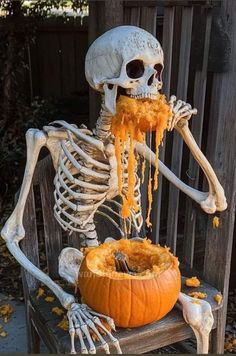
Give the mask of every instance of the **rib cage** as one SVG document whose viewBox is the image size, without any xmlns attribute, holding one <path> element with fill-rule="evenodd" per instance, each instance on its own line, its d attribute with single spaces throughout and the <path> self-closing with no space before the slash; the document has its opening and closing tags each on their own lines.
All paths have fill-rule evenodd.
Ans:
<svg viewBox="0 0 236 356">
<path fill-rule="evenodd" d="M 106 218 L 120 231 L 121 235 L 125 234 L 117 221 L 117 216 L 121 221 L 119 213 L 106 204 L 112 202 L 119 212 L 122 204 L 112 199 L 118 194 L 117 187 L 111 186 L 110 182 L 111 174 L 110 164 L 105 154 L 94 145 L 83 140 L 75 133 L 82 133 L 91 138 L 93 137 L 93 133 L 85 128 L 79 129 L 73 126 L 63 122 L 57 122 L 67 131 L 68 141 L 61 141 L 61 151 L 58 169 L 54 181 L 55 188 L 54 193 L 55 202 L 54 209 L 54 214 L 56 219 L 63 229 L 71 232 L 78 231 L 83 245 L 90 246 L 96 246 L 98 242 L 94 219 L 95 213 L 99 214 Z M 143 222 L 141 210 L 136 213 L 132 210 L 130 219 L 126 219 L 126 226 L 130 232 L 131 228 L 139 232 Z M 140 178 L 136 175 L 135 197 L 139 206 L 141 197 L 140 192 Z M 123 191 L 125 194 L 127 187 L 127 182 L 124 183 Z M 125 157 L 125 167 L 127 164 L 127 157 Z M 125 170 L 125 176 L 127 176 L 127 170 Z"/>
</svg>

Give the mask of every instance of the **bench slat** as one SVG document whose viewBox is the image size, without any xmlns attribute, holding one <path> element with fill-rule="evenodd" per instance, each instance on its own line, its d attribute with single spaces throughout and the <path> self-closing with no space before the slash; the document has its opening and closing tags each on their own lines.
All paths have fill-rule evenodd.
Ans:
<svg viewBox="0 0 236 356">
<path fill-rule="evenodd" d="M 54 216 L 53 210 L 54 204 L 54 198 L 53 193 L 54 189 L 53 180 L 55 175 L 55 171 L 52 164 L 51 158 L 50 156 L 45 159 L 41 161 L 41 169 L 38 173 L 40 176 L 39 185 L 40 183 L 40 190 L 42 209 L 44 225 L 44 231 L 46 251 L 48 270 L 50 276 L 54 278 L 58 278 L 58 257 L 62 249 L 61 228 L 56 220 Z"/>
<path fill-rule="evenodd" d="M 22 250 L 29 260 L 35 265 L 39 268 L 39 260 L 38 241 L 36 221 L 35 202 L 33 188 L 33 186 L 31 186 L 25 208 L 23 221 L 23 225 L 26 233 L 25 238 L 21 242 L 21 246 Z M 26 271 L 22 269 L 24 292 L 27 293 L 27 289 L 30 292 L 34 290 L 38 287 L 39 283 L 31 274 Z"/>
<path fill-rule="evenodd" d="M 177 95 L 177 99 L 186 100 L 187 98 L 188 81 L 189 69 L 190 56 L 191 48 L 191 40 L 193 17 L 193 7 L 184 7 L 182 11 L 181 38 L 180 48 L 179 67 L 178 76 Z M 170 185 L 169 190 L 168 214 L 167 229 L 167 246 L 169 246 L 174 254 L 176 253 L 177 232 L 178 222 L 179 194 L 179 190 L 173 185 Z M 172 153 L 171 168 L 172 172 L 176 174 L 179 178 L 181 175 L 181 166 L 183 146 L 183 141 L 179 134 L 175 130 L 173 137 Z"/>
</svg>

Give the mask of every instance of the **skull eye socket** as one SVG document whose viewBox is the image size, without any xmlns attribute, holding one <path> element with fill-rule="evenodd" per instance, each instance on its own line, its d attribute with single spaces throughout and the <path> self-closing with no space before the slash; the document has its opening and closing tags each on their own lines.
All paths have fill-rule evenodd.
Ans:
<svg viewBox="0 0 236 356">
<path fill-rule="evenodd" d="M 140 60 L 134 60 L 130 62 L 129 62 L 126 67 L 126 72 L 129 78 L 134 79 L 140 78 L 143 75 L 144 71 L 144 65 L 142 61 Z"/>
<path fill-rule="evenodd" d="M 155 76 L 158 80 L 161 80 L 161 76 L 163 68 L 164 67 L 160 64 L 158 63 L 154 65 L 154 68 L 156 71 L 157 72 Z"/>
</svg>

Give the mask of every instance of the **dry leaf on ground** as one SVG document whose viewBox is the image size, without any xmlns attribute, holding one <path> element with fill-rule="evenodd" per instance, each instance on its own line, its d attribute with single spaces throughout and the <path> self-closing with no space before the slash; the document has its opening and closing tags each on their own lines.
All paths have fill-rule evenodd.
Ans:
<svg viewBox="0 0 236 356">
<path fill-rule="evenodd" d="M 64 314 L 64 310 L 58 307 L 53 307 L 51 311 L 52 311 L 52 313 L 57 315 L 60 316 Z"/>
<path fill-rule="evenodd" d="M 57 324 L 58 327 L 65 331 L 68 331 L 69 327 L 69 325 L 68 320 L 66 316 L 64 316 L 62 320 Z"/>
<path fill-rule="evenodd" d="M 0 317 L 2 317 L 4 321 L 4 322 L 8 322 L 8 321 L 10 318 L 13 312 L 13 307 L 9 304 L 4 304 L 0 306 Z"/>
<path fill-rule="evenodd" d="M 45 298 L 45 301 L 50 303 L 51 301 L 52 303 L 55 299 L 55 297 L 53 297 L 49 296 Z"/>
</svg>

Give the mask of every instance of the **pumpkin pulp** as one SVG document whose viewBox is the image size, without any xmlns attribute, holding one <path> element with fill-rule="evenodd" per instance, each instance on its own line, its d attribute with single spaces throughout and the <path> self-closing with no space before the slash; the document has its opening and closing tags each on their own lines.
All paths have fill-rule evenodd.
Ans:
<svg viewBox="0 0 236 356">
<path fill-rule="evenodd" d="M 167 103 L 164 95 L 159 94 L 157 100 L 145 99 L 135 99 L 121 95 L 117 101 L 116 108 L 116 115 L 113 117 L 111 130 L 115 138 L 115 151 L 117 162 L 118 190 L 122 200 L 122 206 L 121 215 L 124 219 L 130 216 L 130 210 L 138 211 L 139 207 L 136 202 L 134 194 L 136 181 L 135 178 L 135 173 L 137 169 L 134 148 L 135 150 L 135 141 L 141 142 L 145 142 L 145 133 L 155 131 L 155 138 L 156 154 L 154 179 L 151 178 L 151 166 L 149 166 L 148 198 L 149 202 L 146 224 L 151 227 L 150 217 L 152 201 L 152 188 L 157 189 L 158 183 L 158 164 L 159 146 L 163 138 L 164 132 L 167 127 L 169 118 L 171 117 L 171 111 L 169 106 Z M 128 151 L 128 187 L 127 192 L 122 191 L 124 171 L 124 152 Z M 142 174 L 144 178 L 145 167 L 145 163 L 142 164 Z M 152 145 L 152 134 L 150 134 L 150 148 Z"/>
</svg>

